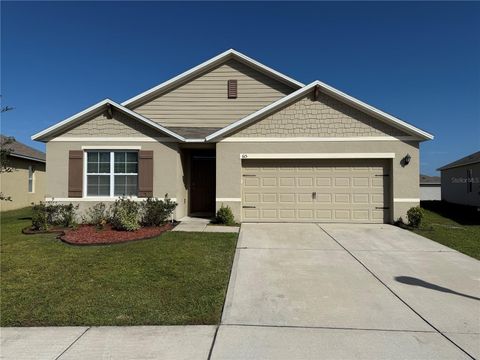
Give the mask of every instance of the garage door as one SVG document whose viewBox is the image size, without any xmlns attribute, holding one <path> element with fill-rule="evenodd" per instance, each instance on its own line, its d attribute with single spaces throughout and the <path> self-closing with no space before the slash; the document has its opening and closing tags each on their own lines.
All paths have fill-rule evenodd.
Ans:
<svg viewBox="0 0 480 360">
<path fill-rule="evenodd" d="M 297 222 L 301 221 L 379 223 L 389 222 L 389 189 L 390 185 L 388 160 L 374 159 L 363 159 L 361 160 L 242 160 L 242 209 L 243 221 L 264 221 Z"/>
</svg>

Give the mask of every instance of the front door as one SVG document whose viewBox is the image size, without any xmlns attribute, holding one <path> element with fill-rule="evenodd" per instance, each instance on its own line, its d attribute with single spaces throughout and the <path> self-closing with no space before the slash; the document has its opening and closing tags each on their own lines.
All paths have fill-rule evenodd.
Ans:
<svg viewBox="0 0 480 360">
<path fill-rule="evenodd" d="M 205 216 L 213 215 L 215 211 L 215 159 L 215 152 L 203 152 L 201 153 L 193 153 L 191 159 L 190 195 L 190 215 Z"/>
</svg>

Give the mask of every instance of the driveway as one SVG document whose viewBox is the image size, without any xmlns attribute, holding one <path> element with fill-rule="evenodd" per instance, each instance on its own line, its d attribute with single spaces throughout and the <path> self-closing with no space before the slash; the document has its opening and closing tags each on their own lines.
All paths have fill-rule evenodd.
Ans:
<svg viewBox="0 0 480 360">
<path fill-rule="evenodd" d="M 466 359 L 480 356 L 480 263 L 476 260 L 417 235 L 390 225 L 300 224 L 243 224 L 242 227 L 222 320 L 213 348 L 212 359 L 375 359 L 403 359 L 407 358 Z"/>
</svg>

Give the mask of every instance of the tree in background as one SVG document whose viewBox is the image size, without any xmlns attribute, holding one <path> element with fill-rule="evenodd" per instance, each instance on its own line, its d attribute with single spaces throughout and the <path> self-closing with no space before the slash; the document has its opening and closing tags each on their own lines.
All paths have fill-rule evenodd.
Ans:
<svg viewBox="0 0 480 360">
<path fill-rule="evenodd" d="M 13 150 L 8 146 L 16 140 L 12 137 L 1 136 L 0 145 L 0 174 L 10 172 L 13 170 L 9 165 L 9 156 Z M 0 192 L 0 201 L 12 201 L 11 197 Z M 1 106 L 1 114 L 5 113 L 5 112 L 13 110 L 13 107 L 5 106 Z"/>
</svg>

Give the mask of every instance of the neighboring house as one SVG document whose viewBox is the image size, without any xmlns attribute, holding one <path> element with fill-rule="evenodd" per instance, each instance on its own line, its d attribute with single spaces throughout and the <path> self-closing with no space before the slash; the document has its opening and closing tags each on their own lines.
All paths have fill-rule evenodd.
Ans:
<svg viewBox="0 0 480 360">
<path fill-rule="evenodd" d="M 441 181 L 439 176 L 434 176 L 420 175 L 420 200 L 441 200 Z"/>
<path fill-rule="evenodd" d="M 47 197 L 60 201 L 79 203 L 84 208 L 100 201 L 112 201 L 120 195 L 130 195 L 136 198 L 167 196 L 177 201 L 176 218 L 187 215 L 211 215 L 223 204 L 231 207 L 237 221 L 307 222 L 312 221 L 341 222 L 391 222 L 401 216 L 411 207 L 419 204 L 419 146 L 422 141 L 432 139 L 432 135 L 318 81 L 305 85 L 270 68 L 234 50 L 229 50 L 171 79 L 120 104 L 106 99 L 32 136 L 36 140 L 46 142 L 48 169 Z"/>
<path fill-rule="evenodd" d="M 7 138 L 6 136 L 0 135 L 3 148 L 12 150 L 7 159 L 7 165 L 10 171 L 0 173 L 0 191 L 6 196 L 10 196 L 12 201 L 0 201 L 1 211 L 11 210 L 20 208 L 30 206 L 32 202 L 38 202 L 44 200 L 45 192 L 45 153 L 35 149 L 17 141 L 7 144 L 3 146 Z"/>
<path fill-rule="evenodd" d="M 438 169 L 441 173 L 442 200 L 453 203 L 474 206 L 480 206 L 480 151 L 479 151 L 444 166 Z"/>
</svg>

